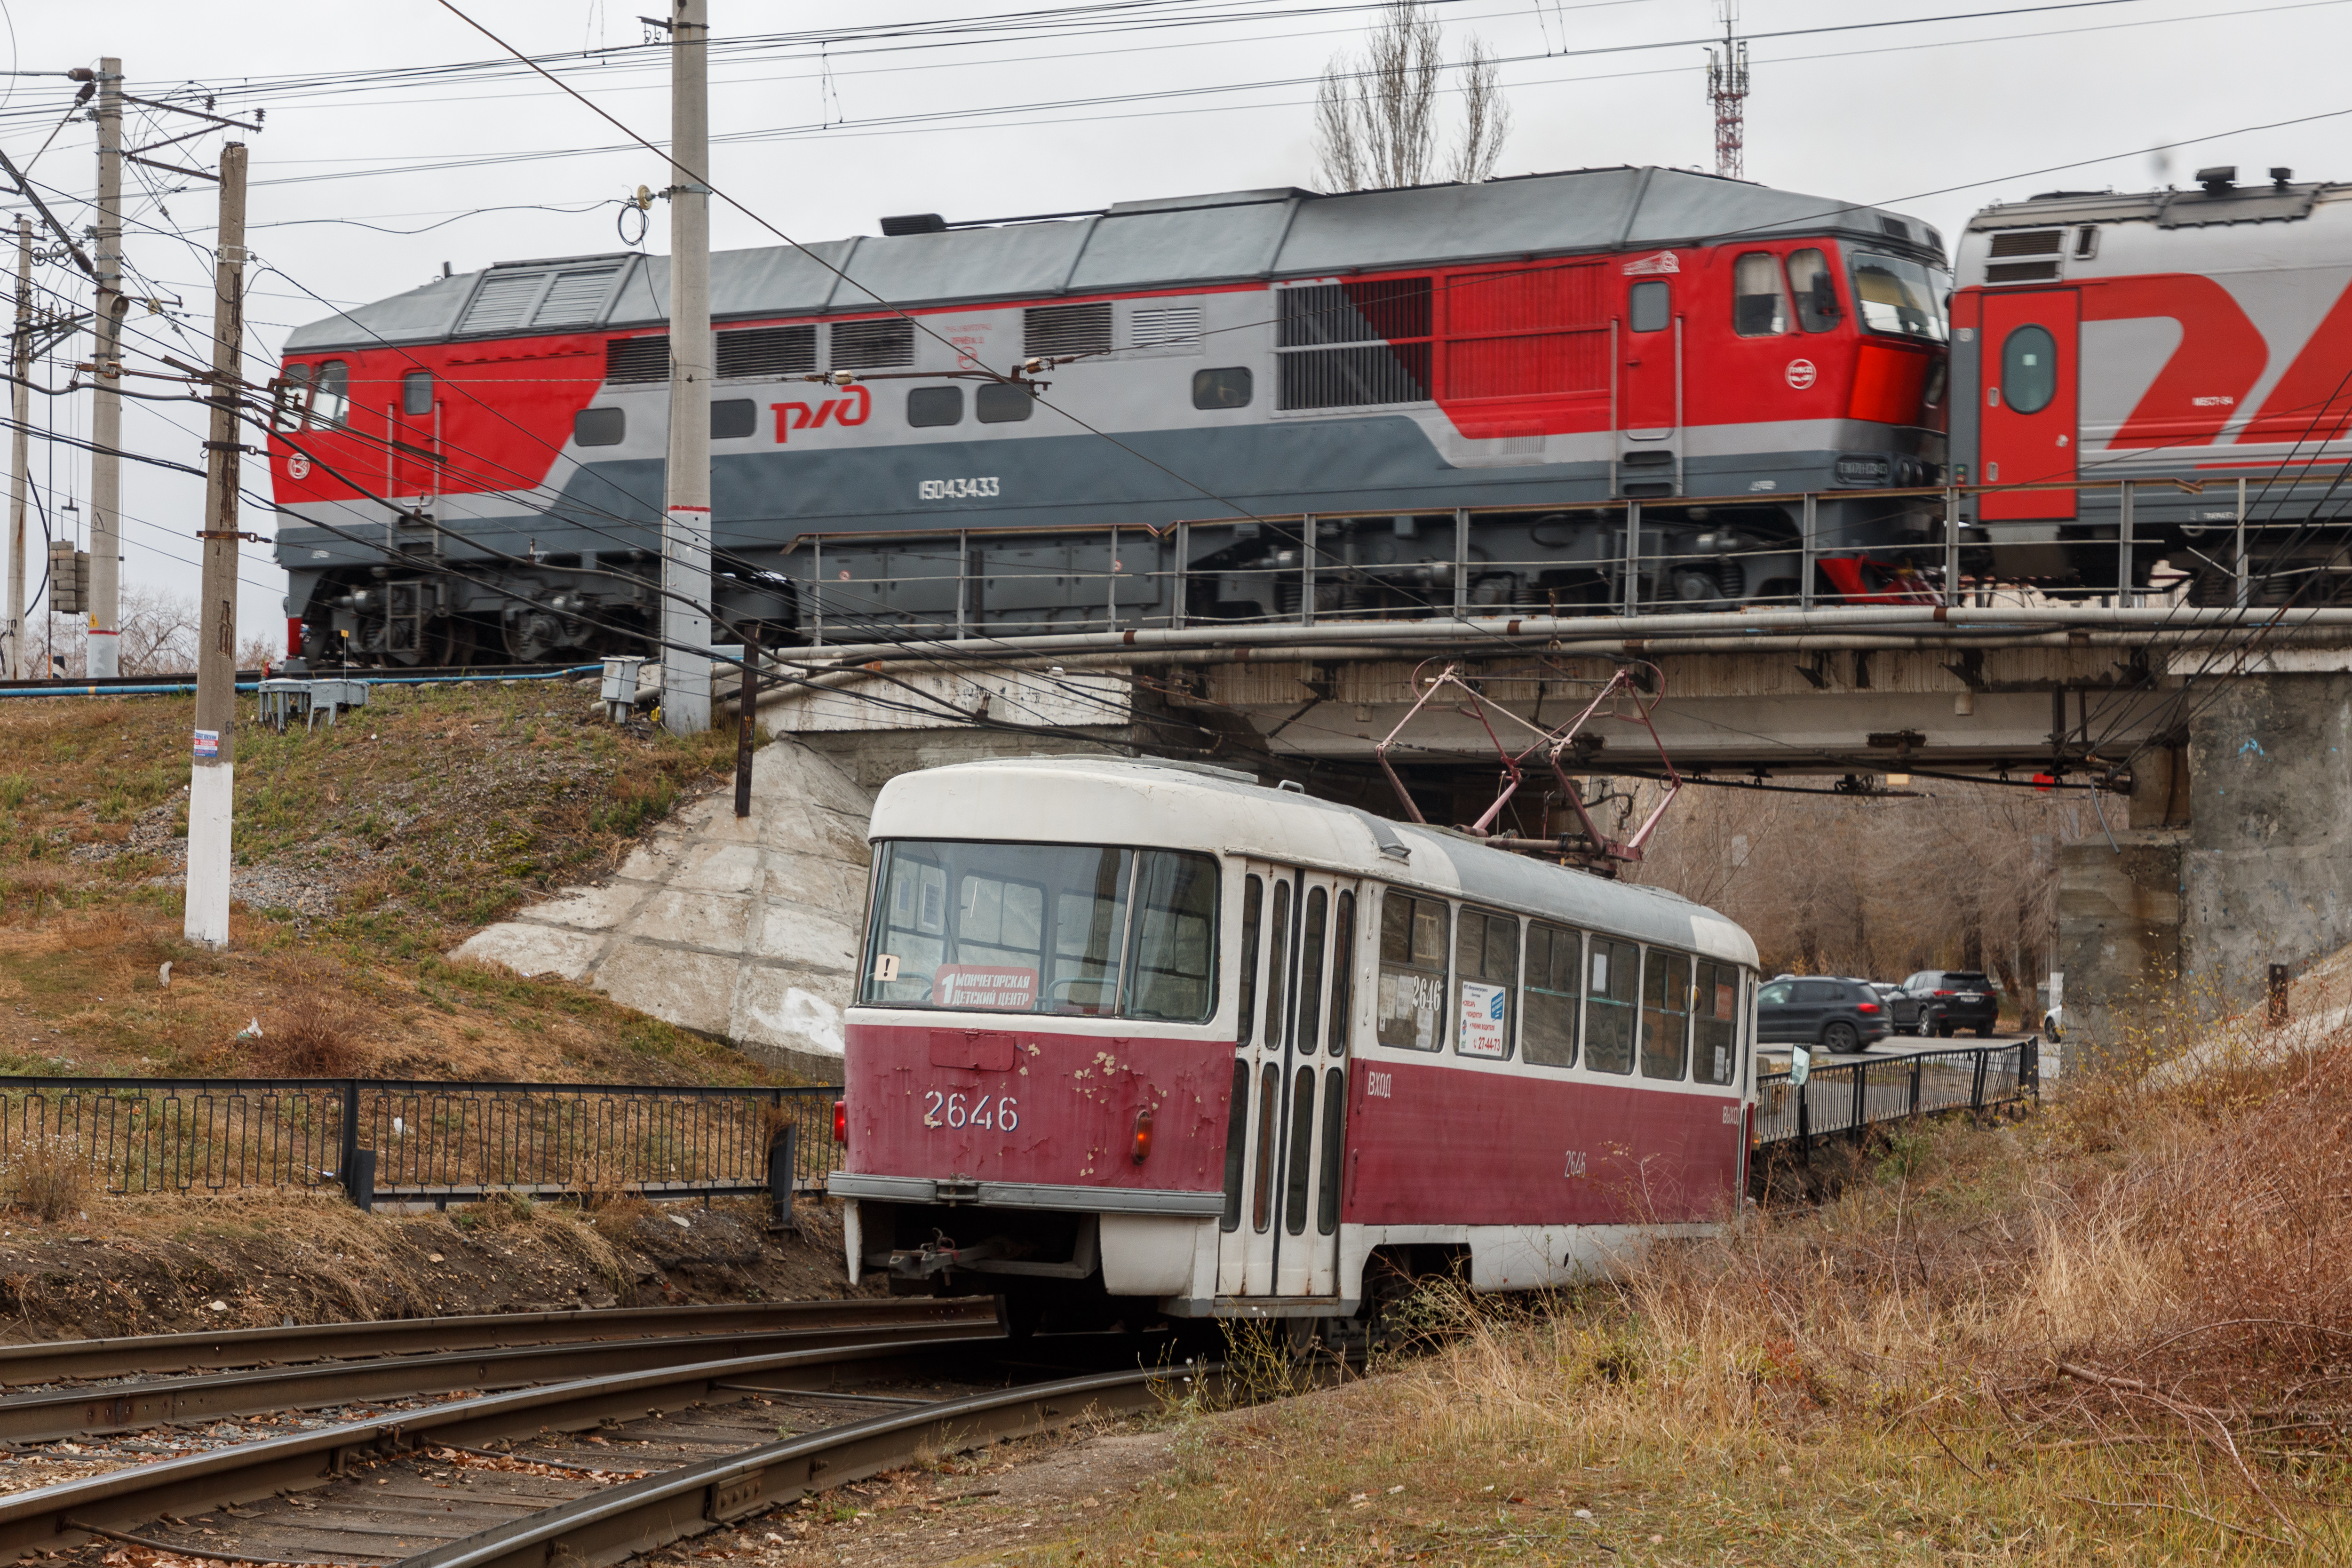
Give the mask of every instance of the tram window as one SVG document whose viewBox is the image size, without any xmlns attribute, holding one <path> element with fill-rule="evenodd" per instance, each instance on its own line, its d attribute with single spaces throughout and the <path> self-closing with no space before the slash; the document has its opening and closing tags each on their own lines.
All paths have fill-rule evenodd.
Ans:
<svg viewBox="0 0 2352 1568">
<path fill-rule="evenodd" d="M 431 372 L 420 370 L 406 373 L 403 378 L 402 411 L 404 416 L 416 417 L 430 416 L 434 406 L 434 379 Z"/>
<path fill-rule="evenodd" d="M 1390 888 L 1381 893 L 1381 952 L 1376 1004 L 1376 1039 L 1383 1046 L 1429 1051 L 1441 1050 L 1445 1040 L 1446 940 L 1449 909 L 1444 900 L 1416 898 Z"/>
<path fill-rule="evenodd" d="M 1735 333 L 1744 338 L 1782 334 L 1788 330 L 1788 308 L 1777 256 L 1760 251 L 1743 254 L 1735 263 L 1733 308 Z"/>
<path fill-rule="evenodd" d="M 1257 1115 L 1257 1145 L 1252 1207 L 1252 1229 L 1262 1234 L 1268 1230 L 1272 1215 L 1272 1187 L 1275 1167 L 1275 1142 L 1278 1120 L 1280 1079 L 1278 1068 L 1270 1062 L 1262 1065 Z"/>
<path fill-rule="evenodd" d="M 1197 409 L 1208 410 L 1242 408 L 1249 405 L 1253 397 L 1253 371 L 1248 367 L 1227 367 L 1200 370 L 1194 373 L 1192 384 L 1193 406 Z"/>
<path fill-rule="evenodd" d="M 1098 856 L 1093 886 L 1064 887 L 1057 898 L 1054 974 L 1042 999 L 1046 1010 L 1102 1016 L 1113 1013 L 1120 984 L 1120 946 L 1127 931 L 1128 851 L 1115 851 Z"/>
<path fill-rule="evenodd" d="M 625 410 L 617 407 L 583 409 L 575 414 L 573 439 L 576 445 L 583 447 L 619 446 L 625 437 Z"/>
<path fill-rule="evenodd" d="M 961 422 L 963 408 L 963 391 L 959 385 L 916 387 L 908 392 L 907 403 L 907 423 L 911 427 L 950 426 Z"/>
<path fill-rule="evenodd" d="M 1664 331 L 1671 322 L 1671 287 L 1663 279 L 1652 279 L 1633 284 L 1629 291 L 1629 323 L 1631 331 L 1637 333 Z"/>
<path fill-rule="evenodd" d="M 1796 251 L 1789 257 L 1787 268 L 1790 283 L 1796 300 L 1799 321 L 1806 332 L 1822 332 L 1834 328 L 1843 312 L 1837 300 L 1834 282 L 1822 250 L 1810 247 Z"/>
<path fill-rule="evenodd" d="M 1339 1215 L 1345 1100 L 1343 1074 L 1339 1068 L 1330 1068 L 1325 1073 L 1322 1138 L 1323 1148 L 1318 1184 L 1318 1233 L 1328 1237 L 1335 1231 Z"/>
<path fill-rule="evenodd" d="M 1296 1037 L 1301 1054 L 1313 1053 L 1320 1038 L 1326 931 L 1328 913 L 1328 890 L 1319 886 L 1308 889 L 1302 925 L 1302 955 L 1298 978 L 1298 1022 Z"/>
<path fill-rule="evenodd" d="M 974 393 L 974 409 L 978 422 L 990 424 L 1027 421 L 1032 416 L 1035 405 L 1035 393 L 1026 385 L 1003 383 L 983 383 Z"/>
<path fill-rule="evenodd" d="M 1237 1046 L 1248 1046 L 1255 1037 L 1256 987 L 1259 962 L 1259 933 L 1264 879 L 1253 873 L 1244 879 L 1241 929 Z"/>
<path fill-rule="evenodd" d="M 1293 1085 L 1290 1137 L 1286 1173 L 1285 1227 L 1291 1236 L 1302 1235 L 1306 1226 L 1307 1187 L 1314 1169 L 1311 1164 L 1316 1075 L 1314 1068 L 1303 1065 L 1297 1068 Z"/>
<path fill-rule="evenodd" d="M 1209 1016 L 1213 989 L 1217 877 L 1213 862 L 1202 857 L 1148 853 L 1138 858 L 1132 947 L 1127 966 L 1132 993 L 1121 1011 L 1124 1016 L 1161 1021 L 1198 1021 Z"/>
<path fill-rule="evenodd" d="M 1578 931 L 1532 921 L 1528 933 L 1527 973 L 1521 1037 L 1523 1059 L 1533 1064 L 1561 1068 L 1573 1067 L 1576 1058 L 1576 1022 L 1582 941 Z"/>
<path fill-rule="evenodd" d="M 1240 1228 L 1243 1179 L 1246 1167 L 1249 1094 L 1249 1063 L 1239 1059 L 1234 1061 L 1224 1165 L 1224 1205 L 1220 1223 L 1221 1230 L 1230 1233 Z"/>
<path fill-rule="evenodd" d="M 1290 925 L 1291 883 L 1287 880 L 1276 881 L 1270 942 L 1267 951 L 1266 1002 L 1263 1041 L 1268 1048 L 1278 1049 L 1285 1044 L 1283 1003 L 1289 965 L 1291 940 Z"/>
<path fill-rule="evenodd" d="M 1515 917 L 1465 908 L 1460 913 L 1456 941 L 1456 1053 L 1493 1058 L 1507 1058 L 1510 1051 L 1513 996 L 1517 984 L 1518 922 Z"/>
<path fill-rule="evenodd" d="M 1643 992 L 1641 1043 L 1641 1068 L 1643 1078 L 1680 1080 L 1685 1074 L 1691 1000 L 1691 959 L 1653 947 L 1646 955 Z"/>
<path fill-rule="evenodd" d="M 1344 889 L 1338 895 L 1332 942 L 1334 958 L 1330 994 L 1330 1020 L 1328 1048 L 1333 1057 L 1345 1056 L 1352 1040 L 1352 974 L 1356 961 L 1355 922 L 1355 892 Z"/>
<path fill-rule="evenodd" d="M 1590 940 L 1587 971 L 1588 983 L 1584 1036 L 1586 1066 L 1593 1070 L 1622 1074 L 1633 1071 L 1636 995 L 1639 982 L 1640 949 L 1635 944 L 1595 936 Z"/>
<path fill-rule="evenodd" d="M 1737 1077 L 1739 972 L 1730 965 L 1701 963 L 1696 967 L 1693 1002 L 1694 1077 L 1697 1082 L 1721 1086 L 1733 1084 Z"/>
<path fill-rule="evenodd" d="M 2055 337 L 2042 326 L 2029 323 L 2011 331 L 2004 341 L 2001 357 L 2001 401 L 2013 414 L 2034 415 L 2050 406 L 2058 388 Z"/>
</svg>

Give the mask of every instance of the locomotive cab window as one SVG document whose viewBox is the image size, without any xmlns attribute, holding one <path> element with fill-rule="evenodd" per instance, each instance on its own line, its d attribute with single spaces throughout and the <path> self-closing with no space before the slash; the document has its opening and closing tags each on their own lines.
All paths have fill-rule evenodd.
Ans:
<svg viewBox="0 0 2352 1568">
<path fill-rule="evenodd" d="M 1538 921 L 1528 925 L 1521 1034 L 1523 1059 L 1532 1064 L 1561 1068 L 1574 1067 L 1576 1058 L 1576 1022 L 1581 968 L 1582 938 L 1575 931 Z"/>
<path fill-rule="evenodd" d="M 961 386 L 914 387 L 908 395 L 907 421 L 910 427 L 949 426 L 960 424 L 963 412 L 963 391 Z"/>
<path fill-rule="evenodd" d="M 1833 329 L 1843 313 L 1837 296 L 1833 275 L 1821 248 L 1808 247 L 1791 253 L 1787 261 L 1787 276 L 1796 301 L 1799 322 L 1805 331 L 1814 334 Z"/>
<path fill-rule="evenodd" d="M 1633 284 L 1629 292 L 1629 325 L 1632 331 L 1641 333 L 1662 331 L 1671 324 L 1671 286 L 1663 279 L 1651 279 Z"/>
<path fill-rule="evenodd" d="M 1456 942 L 1455 1036 L 1457 1054 L 1500 1059 L 1510 1056 L 1513 998 L 1517 988 L 1518 963 L 1518 922 L 1514 917 L 1465 908 L 1458 916 Z"/>
<path fill-rule="evenodd" d="M 1377 992 L 1376 1038 L 1383 1046 L 1428 1051 L 1442 1049 L 1445 1037 L 1446 963 L 1449 906 L 1443 900 L 1411 896 L 1391 889 L 1383 890 L 1381 900 L 1380 963 Z"/>
<path fill-rule="evenodd" d="M 1642 952 L 1636 944 L 1596 936 L 1590 941 L 1584 1037 L 1586 1066 L 1595 1071 L 1625 1074 L 1633 1071 L 1635 1034 L 1635 1017 Z"/>
<path fill-rule="evenodd" d="M 860 1001 L 869 1005 L 1129 1017 L 1163 1022 L 1202 1023 L 1214 1013 L 1217 874 L 1213 858 L 1192 854 L 1092 847 L 901 840 L 881 845 Z"/>
<path fill-rule="evenodd" d="M 1871 251 L 1856 251 L 1852 258 L 1853 291 L 1864 327 L 1872 331 L 1941 342 L 1946 339 L 1946 326 L 1937 279 L 1920 262 Z"/>
<path fill-rule="evenodd" d="M 1788 330 L 1789 315 L 1779 258 L 1769 252 L 1749 252 L 1739 257 L 1734 266 L 1733 313 L 1735 332 L 1741 337 L 1761 337 L 1782 334 Z"/>
<path fill-rule="evenodd" d="M 2056 342 L 2053 334 L 2040 325 L 2028 323 L 2011 331 L 2002 344 L 2000 398 L 2014 414 L 2032 415 L 2046 409 L 2057 395 Z"/>
<path fill-rule="evenodd" d="M 1197 371 L 1193 374 L 1192 384 L 1192 405 L 1197 410 L 1241 409 L 1249 405 L 1253 396 L 1253 373 L 1249 367 L 1226 367 Z"/>
</svg>

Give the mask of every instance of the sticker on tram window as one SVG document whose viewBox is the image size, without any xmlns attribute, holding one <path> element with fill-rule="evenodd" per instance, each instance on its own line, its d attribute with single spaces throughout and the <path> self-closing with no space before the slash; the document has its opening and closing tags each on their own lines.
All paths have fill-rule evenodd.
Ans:
<svg viewBox="0 0 2352 1568">
<path fill-rule="evenodd" d="M 1459 1051 L 1465 1055 L 1501 1058 L 1507 1051 L 1507 987 L 1465 981 L 1461 985 Z"/>
<path fill-rule="evenodd" d="M 1718 1021 L 1733 1021 L 1736 1016 L 1737 988 L 1734 984 L 1718 982 L 1715 986 L 1715 1005 L 1713 1017 Z"/>
<path fill-rule="evenodd" d="M 931 1002 L 936 1006 L 1032 1010 L 1035 1005 L 1038 973 L 1035 969 L 1003 966 L 949 964 L 939 967 L 934 975 Z"/>
</svg>

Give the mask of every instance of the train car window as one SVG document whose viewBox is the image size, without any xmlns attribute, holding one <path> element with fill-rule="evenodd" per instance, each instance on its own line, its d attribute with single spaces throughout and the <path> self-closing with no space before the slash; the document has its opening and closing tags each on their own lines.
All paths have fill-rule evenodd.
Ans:
<svg viewBox="0 0 2352 1568">
<path fill-rule="evenodd" d="M 919 386 L 909 391 L 907 402 L 907 422 L 910 427 L 949 426 L 960 424 L 963 412 L 963 392 L 961 386 Z"/>
<path fill-rule="evenodd" d="M 1237 1230 L 1240 1225 L 1243 1179 L 1246 1168 L 1249 1090 L 1249 1064 L 1244 1060 L 1234 1060 L 1224 1164 L 1223 1208 L 1219 1227 L 1228 1233 Z"/>
<path fill-rule="evenodd" d="M 1652 332 L 1664 330 L 1671 322 L 1671 286 L 1664 279 L 1649 279 L 1633 285 L 1629 291 L 1629 326 L 1633 332 Z"/>
<path fill-rule="evenodd" d="M 1303 1234 L 1306 1226 L 1307 1187 L 1314 1170 L 1310 1163 L 1315 1125 L 1313 1113 L 1317 1076 L 1315 1068 L 1303 1066 L 1297 1068 L 1293 1086 L 1290 1138 L 1285 1178 L 1285 1228 L 1292 1237 Z"/>
<path fill-rule="evenodd" d="M 1523 1059 L 1532 1064 L 1562 1068 L 1573 1067 L 1576 1059 L 1576 1018 L 1579 1002 L 1582 940 L 1578 931 L 1533 921 L 1528 925 L 1521 1037 Z"/>
<path fill-rule="evenodd" d="M 1139 854 L 1136 873 L 1132 942 L 1127 967 L 1131 993 L 1121 1011 L 1122 1016 L 1168 1022 L 1203 1022 L 1212 1012 L 1218 879 L 1215 861 L 1206 857 L 1148 851 Z"/>
<path fill-rule="evenodd" d="M 1376 1004 L 1376 1040 L 1382 1046 L 1428 1051 L 1441 1050 L 1444 1043 L 1448 905 L 1444 900 L 1416 898 L 1390 888 L 1382 891 L 1379 973 Z"/>
<path fill-rule="evenodd" d="M 1257 1119 L 1256 1168 L 1253 1186 L 1252 1227 L 1261 1235 L 1268 1229 L 1272 1215 L 1272 1190 L 1275 1170 L 1275 1145 L 1278 1121 L 1280 1079 L 1278 1066 L 1269 1061 L 1262 1066 Z"/>
<path fill-rule="evenodd" d="M 1249 406 L 1254 394 L 1254 375 L 1249 367 L 1223 367 L 1194 372 L 1192 383 L 1192 405 L 1198 410 L 1235 409 Z"/>
<path fill-rule="evenodd" d="M 1863 325 L 1871 331 L 1944 342 L 1946 327 L 1938 287 L 1928 270 L 1921 262 L 1872 251 L 1855 251 L 1851 258 L 1853 290 Z"/>
<path fill-rule="evenodd" d="M 1519 936 L 1517 918 L 1465 908 L 1459 914 L 1455 946 L 1456 1003 L 1456 1052 L 1461 1055 L 1502 1059 L 1509 1057 L 1512 1034 L 1512 1005 L 1517 980 Z"/>
<path fill-rule="evenodd" d="M 1121 950 L 1126 933 L 1129 851 L 1103 851 L 1097 858 L 1092 886 L 1066 884 L 1057 895 L 1054 973 L 1040 1001 L 1046 1010 L 1102 1016 L 1113 1013 L 1120 988 Z"/>
<path fill-rule="evenodd" d="M 1758 251 L 1740 255 L 1734 266 L 1733 311 L 1735 332 L 1740 337 L 1759 337 L 1783 334 L 1788 329 L 1788 309 L 1779 259 L 1773 253 Z"/>
<path fill-rule="evenodd" d="M 1237 1045 L 1244 1047 L 1253 1041 L 1255 1030 L 1263 879 L 1255 873 L 1245 877 L 1243 902 L 1238 994 Z"/>
<path fill-rule="evenodd" d="M 350 377 L 348 363 L 335 360 L 322 363 L 318 367 L 307 425 L 313 426 L 342 427 L 347 424 L 350 396 Z"/>
<path fill-rule="evenodd" d="M 1299 1018 L 1296 1037 L 1301 1054 L 1312 1054 L 1320 1041 L 1326 931 L 1328 916 L 1328 891 L 1318 885 L 1307 891 L 1302 925 L 1302 956 L 1298 978 L 1298 1004 Z"/>
<path fill-rule="evenodd" d="M 1286 879 L 1275 882 L 1273 910 L 1267 954 L 1266 1004 L 1263 1041 L 1270 1048 L 1280 1048 L 1285 1042 L 1283 1004 L 1290 961 L 1291 937 L 1290 927 L 1291 883 Z"/>
<path fill-rule="evenodd" d="M 1791 253 L 1786 265 L 1790 284 L 1796 300 L 1799 321 L 1806 332 L 1821 332 L 1832 329 L 1843 313 L 1837 299 L 1833 278 L 1822 250 L 1811 247 Z"/>
<path fill-rule="evenodd" d="M 982 383 L 974 393 L 974 408 L 979 422 L 988 424 L 1027 421 L 1032 416 L 1035 405 L 1035 394 L 1028 386 L 1002 383 Z"/>
<path fill-rule="evenodd" d="M 835 369 L 881 369 L 911 367 L 914 358 L 913 322 L 903 316 L 835 323 L 830 329 L 830 366 Z"/>
<path fill-rule="evenodd" d="M 2055 397 L 2058 384 L 2055 338 L 2042 326 L 2028 323 L 2011 331 L 2002 343 L 2000 399 L 2014 414 L 2032 415 L 2044 410 Z"/>
<path fill-rule="evenodd" d="M 620 445 L 625 437 L 625 410 L 617 407 L 583 409 L 575 414 L 573 437 L 575 444 L 581 447 L 601 447 Z"/>
<path fill-rule="evenodd" d="M 1692 961 L 1684 955 L 1652 947 L 1647 952 L 1643 978 L 1641 1037 L 1641 1072 L 1645 1079 L 1681 1079 L 1685 1074 L 1691 1005 Z"/>
<path fill-rule="evenodd" d="M 402 411 L 404 416 L 416 417 L 429 416 L 434 408 L 434 379 L 431 372 L 420 370 L 406 373 L 402 379 Z"/>
<path fill-rule="evenodd" d="M 1595 935 L 1590 940 L 1584 1035 L 1586 1066 L 1595 1071 L 1622 1074 L 1633 1071 L 1637 987 L 1639 984 L 1640 951 L 1637 945 Z"/>
<path fill-rule="evenodd" d="M 758 424 L 756 400 L 747 398 L 719 400 L 710 403 L 710 433 L 713 439 L 740 439 L 755 435 Z"/>
<path fill-rule="evenodd" d="M 1332 942 L 1334 959 L 1330 994 L 1330 1019 L 1328 1050 L 1334 1057 L 1345 1056 L 1352 1041 L 1352 976 L 1356 962 L 1355 921 L 1356 894 L 1350 890 L 1342 890 L 1337 898 Z"/>
<path fill-rule="evenodd" d="M 1732 1084 L 1737 1079 L 1739 973 L 1734 966 L 1701 962 L 1696 967 L 1693 1001 L 1694 1078 L 1698 1082 L 1720 1086 Z"/>
<path fill-rule="evenodd" d="M 1339 1068 L 1334 1067 L 1326 1070 L 1324 1091 L 1323 1155 L 1318 1188 L 1318 1233 L 1328 1237 L 1335 1231 L 1339 1215 L 1345 1100 L 1343 1074 Z"/>
</svg>

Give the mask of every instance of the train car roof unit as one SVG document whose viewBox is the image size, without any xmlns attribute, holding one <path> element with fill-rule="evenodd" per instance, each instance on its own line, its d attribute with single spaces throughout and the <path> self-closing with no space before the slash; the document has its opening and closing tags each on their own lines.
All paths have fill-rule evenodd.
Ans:
<svg viewBox="0 0 2352 1568">
<path fill-rule="evenodd" d="M 1091 216 L 714 253 L 710 307 L 717 321 L 871 312 L 885 305 L 927 308 L 1511 259 L 1530 256 L 1675 247 L 1831 233 L 1941 255 L 1942 238 L 1924 222 L 1877 209 L 1676 169 L 1621 167 L 1334 195 L 1276 188 L 1120 203 Z M 287 341 L 289 354 L 440 341 L 659 325 L 667 319 L 667 258 L 621 253 L 509 263 L 450 278 L 300 327 Z"/>
<path fill-rule="evenodd" d="M 2318 183 L 2294 184 L 2284 179 L 2239 185 L 2233 178 L 2187 190 L 2167 189 L 2141 193 L 2097 192 L 2055 192 L 1982 209 L 1969 221 L 1967 232 L 2141 221 L 2164 228 L 2289 222 L 2309 217 L 2318 202 L 2352 196 L 2352 187 Z"/>
</svg>

